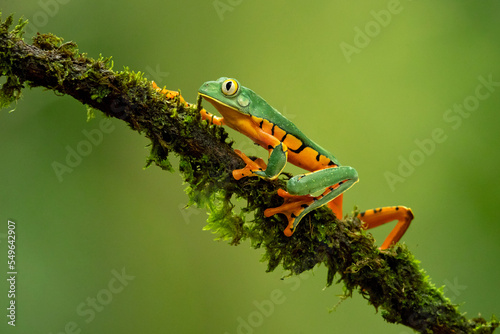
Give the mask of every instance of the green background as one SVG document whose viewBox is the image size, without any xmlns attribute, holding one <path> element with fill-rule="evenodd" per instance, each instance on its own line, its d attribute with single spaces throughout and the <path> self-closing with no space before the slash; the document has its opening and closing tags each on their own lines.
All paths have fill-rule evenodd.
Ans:
<svg viewBox="0 0 500 334">
<path fill-rule="evenodd" d="M 481 76 L 500 82 L 499 1 L 402 1 L 390 18 L 384 16 L 392 1 L 351 2 L 337 1 L 138 1 L 2 0 L 0 7 L 5 15 L 12 12 L 30 19 L 26 40 L 30 40 L 34 31 L 51 32 L 75 43 L 92 57 L 113 56 L 116 70 L 127 66 L 171 89 L 181 89 L 187 101 L 193 101 L 202 82 L 229 75 L 256 91 L 342 162 L 356 168 L 362 181 L 345 194 L 345 212 L 355 205 L 362 209 L 395 204 L 410 206 L 417 217 L 403 239 L 438 286 L 448 284 L 447 294 L 468 317 L 500 315 L 498 280 L 500 273 L 500 226 L 498 222 L 500 87 L 496 87 L 455 130 L 442 118 L 448 109 L 473 97 Z M 203 230 L 207 213 L 195 208 L 183 209 L 187 201 L 180 175 L 163 172 L 155 166 L 144 170 L 148 141 L 118 120 L 112 120 L 112 129 L 60 183 L 51 164 L 65 162 L 68 146 L 75 150 L 86 138 L 83 132 L 98 129 L 101 116 L 87 123 L 85 108 L 73 99 L 40 89 L 26 90 L 14 112 L 0 111 L 0 277 L 7 277 L 7 219 L 17 222 L 17 328 L 6 325 L 7 285 L 4 278 L 0 284 L 0 333 L 177 333 L 237 333 L 242 319 L 248 324 L 240 333 L 412 333 L 406 327 L 389 324 L 358 294 L 340 304 L 332 314 L 327 311 L 339 302 L 340 284 L 324 289 L 327 274 L 323 266 L 292 280 L 281 281 L 283 270 L 265 274 L 266 264 L 259 262 L 263 251 L 250 249 L 248 242 L 236 247 L 213 240 L 215 235 Z M 417 167 L 391 188 L 385 174 L 398 172 L 401 159 L 417 159 Z M 434 129 L 442 129 L 447 139 L 425 155 L 414 141 L 428 142 Z M 265 154 L 247 139 L 229 129 L 237 147 L 251 154 Z M 90 311 L 86 298 L 98 298 L 103 302 L 93 319 L 76 311 Z M 135 277 L 120 289 L 112 270 Z M 372 232 L 380 243 L 393 225 Z M 343 42 L 359 49 L 348 57 L 342 52 Z M 226 4 L 226 12 L 217 11 L 213 3 Z M 357 35 L 368 27 L 369 41 Z M 385 19 L 383 26 L 374 19 L 377 15 Z"/>
</svg>

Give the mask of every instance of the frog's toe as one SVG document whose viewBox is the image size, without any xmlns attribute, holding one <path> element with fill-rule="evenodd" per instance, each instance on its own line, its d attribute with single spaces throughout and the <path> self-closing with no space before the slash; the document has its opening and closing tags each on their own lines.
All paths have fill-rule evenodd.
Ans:
<svg viewBox="0 0 500 334">
<path fill-rule="evenodd" d="M 292 195 L 285 191 L 279 188 L 278 193 L 280 197 L 284 198 L 284 202 L 281 206 L 274 208 L 269 208 L 264 211 L 264 214 L 267 218 L 276 214 L 283 214 L 287 217 L 288 225 L 284 232 L 285 236 L 291 236 L 299 222 L 295 220 L 300 215 L 315 201 L 315 197 L 308 195 L 300 196 Z"/>
<path fill-rule="evenodd" d="M 285 236 L 290 237 L 293 235 L 294 231 L 293 226 L 293 222 L 291 226 L 290 224 L 285 228 L 284 232 Z"/>
<path fill-rule="evenodd" d="M 252 170 L 247 166 L 247 167 L 246 167 L 242 169 L 233 170 L 232 174 L 234 179 L 237 180 L 239 180 L 245 177 L 253 176 L 254 174 Z"/>
<path fill-rule="evenodd" d="M 255 176 L 261 176 L 255 172 L 263 172 L 267 167 L 267 166 L 263 159 L 259 158 L 252 160 L 239 150 L 235 150 L 235 153 L 242 158 L 245 163 L 247 164 L 244 168 L 235 170 L 232 172 L 234 179 L 239 180 L 244 177 Z"/>
<path fill-rule="evenodd" d="M 267 217 L 270 217 L 276 214 L 284 214 L 287 218 L 288 224 L 284 231 L 283 231 L 286 236 L 289 237 L 293 235 L 295 229 L 294 225 L 295 223 L 296 217 L 292 210 L 288 210 L 284 209 L 280 206 L 281 207 L 273 208 L 269 208 L 264 211 L 264 215 Z"/>
</svg>

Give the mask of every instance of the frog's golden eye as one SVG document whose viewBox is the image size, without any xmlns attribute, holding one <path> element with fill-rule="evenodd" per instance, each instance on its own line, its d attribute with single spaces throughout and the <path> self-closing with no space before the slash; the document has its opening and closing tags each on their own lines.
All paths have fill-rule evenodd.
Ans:
<svg viewBox="0 0 500 334">
<path fill-rule="evenodd" d="M 235 94 L 238 90 L 239 87 L 237 82 L 235 80 L 231 79 L 228 79 L 224 81 L 222 85 L 222 92 L 227 96 L 231 96 Z"/>
</svg>

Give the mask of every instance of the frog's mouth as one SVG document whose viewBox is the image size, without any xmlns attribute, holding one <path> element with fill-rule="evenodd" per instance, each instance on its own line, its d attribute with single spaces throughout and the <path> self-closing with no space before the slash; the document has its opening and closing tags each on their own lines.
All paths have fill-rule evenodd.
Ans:
<svg viewBox="0 0 500 334">
<path fill-rule="evenodd" d="M 224 124 L 235 130 L 248 136 L 252 138 L 249 134 L 247 124 L 251 122 L 250 120 L 251 116 L 241 112 L 237 109 L 218 100 L 209 96 L 199 93 L 199 94 L 214 106 L 224 119 Z"/>
<path fill-rule="evenodd" d="M 224 109 L 228 108 L 234 111 L 239 112 L 239 110 L 235 108 L 230 106 L 230 105 L 220 101 L 212 97 L 202 93 L 197 93 L 199 94 L 206 100 L 212 104 L 222 115 L 223 111 L 221 111 L 222 107 Z"/>
</svg>

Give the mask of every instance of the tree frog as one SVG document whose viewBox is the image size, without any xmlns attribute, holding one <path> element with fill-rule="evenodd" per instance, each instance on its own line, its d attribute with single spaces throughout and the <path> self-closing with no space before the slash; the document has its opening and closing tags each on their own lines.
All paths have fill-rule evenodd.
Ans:
<svg viewBox="0 0 500 334">
<path fill-rule="evenodd" d="M 225 125 L 247 136 L 270 153 L 267 164 L 261 159 L 252 160 L 239 150 L 234 151 L 247 164 L 244 168 L 232 171 L 235 180 L 255 176 L 271 180 L 278 177 L 288 162 L 304 169 L 309 173 L 296 175 L 287 182 L 286 190 L 278 189 L 278 195 L 284 199 L 284 203 L 276 208 L 268 208 L 263 212 L 266 217 L 281 213 L 287 217 L 288 222 L 283 234 L 291 237 L 302 218 L 311 211 L 326 204 L 339 219 L 343 219 L 342 210 L 343 193 L 358 181 L 358 174 L 354 168 L 341 165 L 335 156 L 317 144 L 304 134 L 289 120 L 253 91 L 241 85 L 236 79 L 222 77 L 217 80 L 205 82 L 199 89 L 199 94 L 216 108 L 222 117 L 215 116 L 204 109 L 200 110 L 202 118 L 216 125 Z M 401 239 L 413 219 L 412 209 L 401 206 L 379 208 L 362 212 L 357 217 L 364 222 L 366 230 L 394 220 L 399 221 L 379 248 L 386 249 Z M 323 192 L 317 196 L 310 195 L 319 191 Z M 164 94 L 174 94 L 170 91 L 163 91 Z"/>
</svg>

